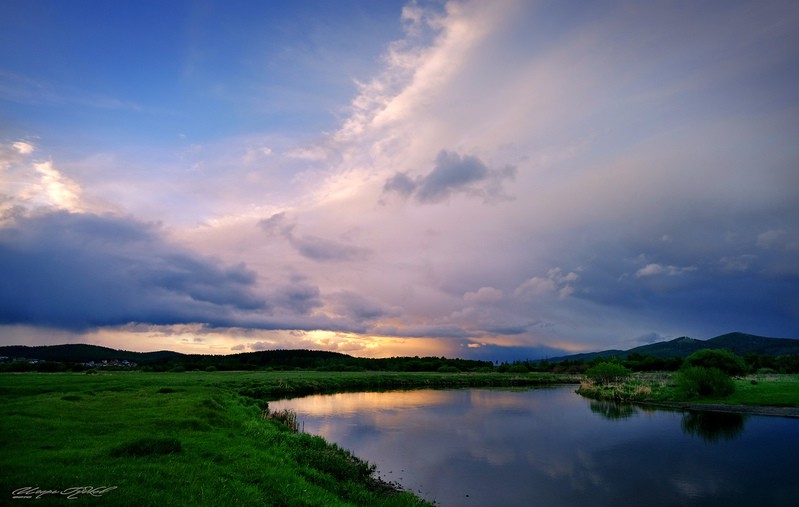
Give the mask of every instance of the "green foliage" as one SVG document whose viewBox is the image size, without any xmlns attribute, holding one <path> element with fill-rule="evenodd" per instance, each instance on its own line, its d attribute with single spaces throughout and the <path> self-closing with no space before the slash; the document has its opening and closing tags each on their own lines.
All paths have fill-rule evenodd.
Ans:
<svg viewBox="0 0 799 507">
<path fill-rule="evenodd" d="M 718 368 L 707 368 L 695 366 L 684 366 L 677 375 L 676 380 L 676 386 L 678 391 L 683 398 L 690 399 L 700 397 L 716 397 L 723 398 L 731 395 L 735 390 L 735 384 L 730 376 Z"/>
<path fill-rule="evenodd" d="M 508 372 L 511 373 L 528 373 L 529 371 L 527 367 L 524 364 L 520 363 L 516 363 L 509 367 Z"/>
<path fill-rule="evenodd" d="M 742 375 L 746 373 L 748 368 L 743 359 L 737 355 L 725 349 L 703 349 L 692 354 L 685 359 L 683 366 L 688 367 L 715 368 L 729 375 Z"/>
<path fill-rule="evenodd" d="M 460 371 L 457 367 L 449 365 L 446 365 L 439 367 L 437 371 L 439 373 L 459 373 Z"/>
<path fill-rule="evenodd" d="M 631 374 L 630 370 L 619 363 L 615 362 L 601 362 L 586 370 L 585 374 L 587 377 L 600 384 L 606 384 L 623 380 Z"/>
</svg>

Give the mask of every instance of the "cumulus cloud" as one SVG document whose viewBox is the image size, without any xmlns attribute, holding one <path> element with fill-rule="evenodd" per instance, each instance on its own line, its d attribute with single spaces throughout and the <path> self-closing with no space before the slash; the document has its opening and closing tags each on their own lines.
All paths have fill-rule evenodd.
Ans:
<svg viewBox="0 0 799 507">
<path fill-rule="evenodd" d="M 638 278 L 660 275 L 671 276 L 676 276 L 696 270 L 698 268 L 691 266 L 681 267 L 670 265 L 664 265 L 656 263 L 649 263 L 636 272 L 635 277 Z"/>
<path fill-rule="evenodd" d="M 284 227 L 288 225 L 286 212 L 280 212 L 274 214 L 269 217 L 258 222 L 258 226 L 264 231 L 268 233 L 277 233 L 282 232 Z"/>
<path fill-rule="evenodd" d="M 517 169 L 511 165 L 498 170 L 490 170 L 479 158 L 469 155 L 462 155 L 442 149 L 437 155 L 433 169 L 428 173 L 413 179 L 405 173 L 397 173 L 387 179 L 383 187 L 384 194 L 395 193 L 404 197 L 414 196 L 417 201 L 424 204 L 431 204 L 444 201 L 454 194 L 462 194 L 481 197 L 488 202 L 511 198 L 504 191 L 502 183 L 506 180 L 513 179 Z"/>
<path fill-rule="evenodd" d="M 387 179 L 383 187 L 383 193 L 395 193 L 403 197 L 408 197 L 417 189 L 417 182 L 405 173 L 397 173 Z"/>
<path fill-rule="evenodd" d="M 25 141 L 15 141 L 12 145 L 17 152 L 22 155 L 26 155 L 32 153 L 35 149 L 33 144 Z"/>
<path fill-rule="evenodd" d="M 464 294 L 463 299 L 470 303 L 487 303 L 496 302 L 502 300 L 504 296 L 502 291 L 493 287 L 482 287 L 474 292 L 468 292 Z"/>
<path fill-rule="evenodd" d="M 0 143 L 0 187 L 5 194 L 8 205 L 29 208 L 54 208 L 72 211 L 84 211 L 86 206 L 83 200 L 83 190 L 78 182 L 56 169 L 52 160 L 38 161 L 32 157 L 37 147 L 29 141 L 16 141 L 8 144 Z"/>
<path fill-rule="evenodd" d="M 574 293 L 575 289 L 574 284 L 580 277 L 576 272 L 572 271 L 564 274 L 561 268 L 556 267 L 549 270 L 546 277 L 540 277 L 534 276 L 525 281 L 515 289 L 514 294 L 518 297 L 529 297 L 542 294 L 555 293 L 559 299 L 565 299 Z"/>
</svg>

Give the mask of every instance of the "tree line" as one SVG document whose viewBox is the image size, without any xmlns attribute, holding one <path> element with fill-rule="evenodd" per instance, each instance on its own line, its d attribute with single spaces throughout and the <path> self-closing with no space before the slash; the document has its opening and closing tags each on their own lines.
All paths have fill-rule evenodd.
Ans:
<svg viewBox="0 0 799 507">
<path fill-rule="evenodd" d="M 10 357 L 0 363 L 0 372 L 19 372 L 28 371 L 51 372 L 105 370 L 137 370 L 155 372 L 178 371 L 248 371 L 267 370 L 366 371 L 427 372 L 485 372 L 516 373 L 537 372 L 581 374 L 600 363 L 615 362 L 634 372 L 644 371 L 679 371 L 685 361 L 680 355 L 668 358 L 632 353 L 623 358 L 599 357 L 589 360 L 560 359 L 520 360 L 509 362 L 496 363 L 489 361 L 427 356 L 422 357 L 360 358 L 334 352 L 309 350 L 272 350 L 229 355 L 191 355 L 172 353 L 143 354 L 136 356 L 120 351 L 114 351 L 136 360 L 134 365 L 108 364 L 92 364 L 84 359 L 83 354 L 70 356 L 71 352 L 64 351 L 40 360 L 25 359 Z M 799 373 L 799 354 L 778 356 L 750 353 L 741 357 L 748 372 Z M 109 355 L 108 360 L 119 359 L 115 356 Z"/>
</svg>

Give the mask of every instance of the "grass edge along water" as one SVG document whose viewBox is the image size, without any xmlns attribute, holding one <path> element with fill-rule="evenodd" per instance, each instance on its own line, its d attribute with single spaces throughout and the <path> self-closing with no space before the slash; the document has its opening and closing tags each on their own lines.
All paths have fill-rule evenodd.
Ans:
<svg viewBox="0 0 799 507">
<path fill-rule="evenodd" d="M 297 432 L 274 417 L 263 417 L 269 399 L 320 392 L 417 388 L 500 387 L 529 387 L 571 380 L 548 374 L 490 374 L 287 372 L 201 372 L 169 373 L 111 372 L 90 375 L 74 373 L 9 373 L 0 375 L 0 396 L 4 409 L 0 422 L 0 504 L 12 503 L 14 494 L 36 498 L 36 505 L 61 505 L 71 495 L 70 504 L 137 505 L 383 505 L 387 506 L 428 505 L 424 500 L 375 478 L 374 467 L 322 438 Z"/>
</svg>

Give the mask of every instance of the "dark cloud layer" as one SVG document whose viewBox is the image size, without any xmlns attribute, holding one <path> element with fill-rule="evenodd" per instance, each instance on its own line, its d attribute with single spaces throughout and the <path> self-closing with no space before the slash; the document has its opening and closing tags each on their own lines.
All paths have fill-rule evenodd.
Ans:
<svg viewBox="0 0 799 507">
<path fill-rule="evenodd" d="M 77 330 L 99 326 L 143 322 L 155 324 L 202 322 L 214 325 L 230 325 L 233 312 L 266 309 L 266 302 L 254 294 L 255 273 L 242 264 L 227 266 L 169 244 L 161 236 L 158 226 L 112 216 L 58 212 L 31 217 L 18 218 L 13 225 L 0 230 L 0 263 L 3 279 L 0 289 L 0 323 L 42 325 Z"/>
<path fill-rule="evenodd" d="M 563 253 L 559 261 L 582 267 L 570 298 L 593 303 L 599 311 L 603 308 L 621 311 L 652 322 L 674 323 L 672 327 L 688 330 L 701 330 L 706 338 L 729 331 L 741 330 L 776 336 L 792 337 L 798 335 L 799 299 L 799 249 L 795 240 L 799 235 L 783 220 L 772 220 L 768 228 L 759 221 L 747 222 L 748 216 L 739 216 L 734 226 L 717 221 L 707 223 L 702 221 L 690 226 L 680 222 L 669 228 L 670 235 L 640 233 L 614 241 L 595 241 L 592 252 Z M 766 246 L 763 242 L 764 233 L 768 237 L 779 237 L 781 242 Z M 767 235 L 763 230 L 780 232 Z"/>
</svg>

